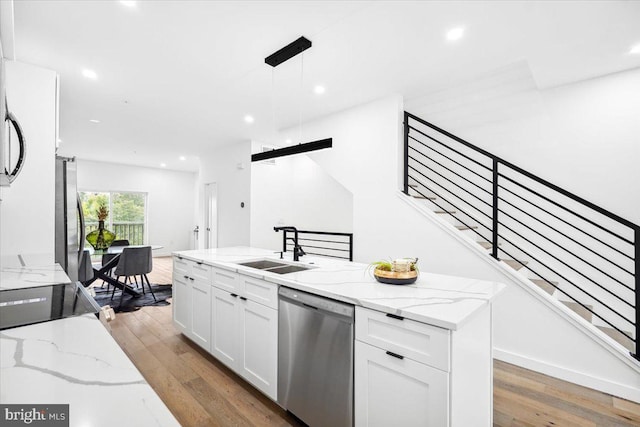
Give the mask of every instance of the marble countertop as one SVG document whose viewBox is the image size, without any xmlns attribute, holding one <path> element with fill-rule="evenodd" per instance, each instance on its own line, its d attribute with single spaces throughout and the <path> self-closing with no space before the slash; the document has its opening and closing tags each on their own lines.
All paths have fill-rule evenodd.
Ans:
<svg viewBox="0 0 640 427">
<path fill-rule="evenodd" d="M 70 426 L 112 426 L 117 424 L 143 426 L 179 426 L 178 422 L 96 317 L 92 314 L 74 317 L 0 331 L 0 401 L 4 404 L 69 404 Z"/>
<path fill-rule="evenodd" d="M 309 270 L 282 275 L 237 265 L 238 261 L 248 261 L 268 258 L 277 260 L 278 256 L 273 251 L 248 247 L 232 247 L 213 249 L 174 252 L 175 255 L 221 268 L 239 272 L 274 283 L 360 306 L 400 316 L 452 330 L 458 329 L 476 312 L 488 304 L 504 289 L 505 285 L 500 283 L 467 278 L 421 272 L 417 281 L 411 285 L 393 285 L 381 284 L 374 279 L 366 264 L 348 262 L 319 257 L 304 256 L 299 263 L 316 267 Z"/>
<path fill-rule="evenodd" d="M 46 265 L 21 266 L 11 267 L 5 267 L 0 270 L 0 291 L 4 290 L 25 288 L 50 285 L 60 283 L 70 283 L 71 281 L 65 272 L 59 264 L 50 264 Z"/>
</svg>

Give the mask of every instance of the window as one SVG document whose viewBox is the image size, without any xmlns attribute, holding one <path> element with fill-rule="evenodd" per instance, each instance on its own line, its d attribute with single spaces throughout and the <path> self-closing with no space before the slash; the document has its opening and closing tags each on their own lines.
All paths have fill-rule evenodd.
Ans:
<svg viewBox="0 0 640 427">
<path fill-rule="evenodd" d="M 146 193 L 122 192 L 80 192 L 80 198 L 85 220 L 85 233 L 87 234 L 98 227 L 97 209 L 104 203 L 109 209 L 109 214 L 105 222 L 105 228 L 115 233 L 118 240 L 123 239 L 129 240 L 131 245 L 141 245 L 146 243 Z"/>
</svg>

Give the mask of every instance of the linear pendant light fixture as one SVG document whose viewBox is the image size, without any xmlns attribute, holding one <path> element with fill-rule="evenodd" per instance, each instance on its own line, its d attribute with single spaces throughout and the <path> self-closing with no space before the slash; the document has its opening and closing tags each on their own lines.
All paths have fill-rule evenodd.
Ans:
<svg viewBox="0 0 640 427">
<path fill-rule="evenodd" d="M 313 151 L 332 147 L 332 138 L 328 138 L 301 144 L 295 145 L 269 151 L 257 153 L 251 156 L 251 161 L 253 162 L 265 160 Z M 312 46 L 312 42 L 304 37 L 301 37 L 265 58 L 265 63 L 273 67 L 275 67 L 308 49 Z"/>
</svg>

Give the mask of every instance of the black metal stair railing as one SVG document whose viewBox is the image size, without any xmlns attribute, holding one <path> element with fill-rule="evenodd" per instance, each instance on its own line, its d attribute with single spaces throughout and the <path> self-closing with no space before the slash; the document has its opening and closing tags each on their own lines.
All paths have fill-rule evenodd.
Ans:
<svg viewBox="0 0 640 427">
<path fill-rule="evenodd" d="M 491 248 L 491 256 L 497 259 L 513 259 L 591 315 L 595 322 L 616 332 L 627 342 L 633 356 L 638 360 L 638 339 L 640 335 L 640 226 L 633 223 L 468 142 L 406 111 L 404 117 L 404 193 L 430 200 L 441 212 L 451 216 Z"/>
<path fill-rule="evenodd" d="M 307 255 L 316 255 L 353 261 L 353 233 L 332 232 L 303 230 L 298 230 L 298 243 Z M 292 235 L 293 231 L 283 230 L 283 252 L 287 252 L 289 249 L 293 250 L 294 245 Z"/>
</svg>

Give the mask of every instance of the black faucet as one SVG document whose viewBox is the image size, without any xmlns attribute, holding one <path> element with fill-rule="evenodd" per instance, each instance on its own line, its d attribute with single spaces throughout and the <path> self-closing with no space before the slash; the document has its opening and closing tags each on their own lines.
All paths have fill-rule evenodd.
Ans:
<svg viewBox="0 0 640 427">
<path fill-rule="evenodd" d="M 300 257 L 306 254 L 298 242 L 298 231 L 296 227 L 290 226 L 283 226 L 279 227 L 274 227 L 274 231 L 278 232 L 282 230 L 285 231 L 293 231 L 294 235 L 293 242 L 294 240 L 293 260 L 298 262 Z M 285 251 L 286 249 L 286 243 L 285 245 Z"/>
</svg>

